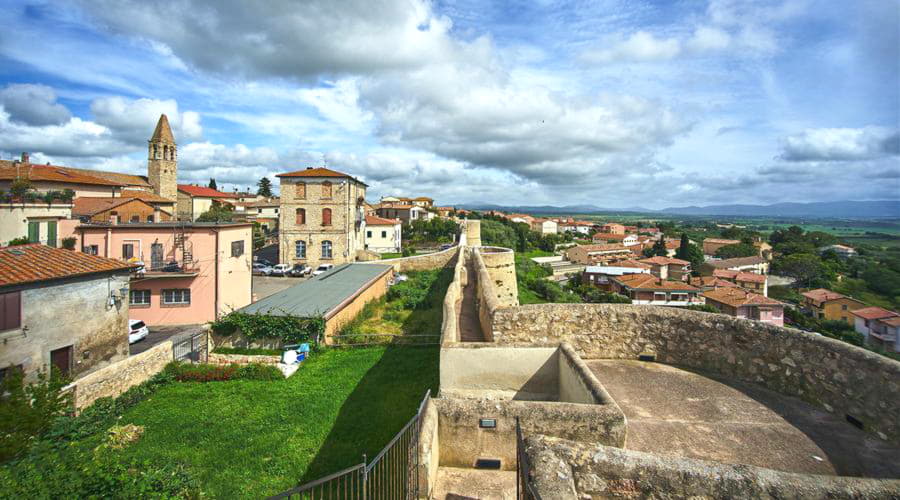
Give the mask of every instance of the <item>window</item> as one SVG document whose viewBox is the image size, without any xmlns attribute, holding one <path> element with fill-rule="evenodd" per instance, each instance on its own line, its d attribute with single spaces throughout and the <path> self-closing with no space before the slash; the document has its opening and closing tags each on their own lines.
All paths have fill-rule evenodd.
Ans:
<svg viewBox="0 0 900 500">
<path fill-rule="evenodd" d="M 130 290 L 129 301 L 131 305 L 140 305 L 149 306 L 150 304 L 151 290 Z"/>
<path fill-rule="evenodd" d="M 386 238 L 387 236 L 387 231 L 381 231 L 381 236 L 382 238 Z"/>
<path fill-rule="evenodd" d="M 841 307 L 843 311 L 846 311 L 848 308 L 849 307 L 845 304 L 844 303 Z"/>
<path fill-rule="evenodd" d="M 122 258 L 127 260 L 134 257 L 134 245 L 131 243 L 124 243 L 122 246 Z"/>
<path fill-rule="evenodd" d="M 190 304 L 190 289 L 166 289 L 162 291 L 163 297 L 163 305 L 179 305 Z"/>
<path fill-rule="evenodd" d="M 244 240 L 234 241 L 231 244 L 231 257 L 241 257 L 244 253 Z"/>
<path fill-rule="evenodd" d="M 332 242 L 327 240 L 326 240 L 321 243 L 322 249 L 322 258 L 327 259 L 332 259 Z"/>
<path fill-rule="evenodd" d="M 12 292 L 0 294 L 0 331 L 16 329 L 21 328 L 21 292 Z"/>
<path fill-rule="evenodd" d="M 300 182 L 295 185 L 295 199 L 306 199 L 306 185 L 304 182 Z"/>
<path fill-rule="evenodd" d="M 149 223 L 153 223 L 154 221 L 154 216 L 152 215 L 148 215 L 147 218 L 147 222 Z"/>
<path fill-rule="evenodd" d="M 324 198 L 331 198 L 332 196 L 332 185 L 330 182 L 326 181 L 322 183 L 321 188 L 321 197 Z"/>
<path fill-rule="evenodd" d="M 140 221 L 140 216 L 138 215 L 132 215 L 130 222 L 133 223 L 139 223 Z"/>
<path fill-rule="evenodd" d="M 306 224 L 306 214 L 305 209 L 301 208 L 297 208 L 299 209 L 296 209 L 296 222 L 295 220 L 296 225 L 302 225 Z"/>
<path fill-rule="evenodd" d="M 11 366 L 7 366 L 0 369 L 0 385 L 7 375 L 11 375 L 14 370 L 22 374 L 23 370 L 23 365 L 19 365 Z"/>
<path fill-rule="evenodd" d="M 84 247 L 84 253 L 91 255 L 98 255 L 98 251 L 99 249 L 98 245 L 90 245 Z"/>
<path fill-rule="evenodd" d="M 329 208 L 324 208 L 322 211 L 322 225 L 324 226 L 328 226 L 332 225 L 332 210 Z"/>
<path fill-rule="evenodd" d="M 367 231 L 366 236 L 368 238 L 372 238 L 372 231 Z"/>
<path fill-rule="evenodd" d="M 304 241 L 300 240 L 295 242 L 295 258 L 300 259 L 306 259 L 306 242 Z"/>
</svg>

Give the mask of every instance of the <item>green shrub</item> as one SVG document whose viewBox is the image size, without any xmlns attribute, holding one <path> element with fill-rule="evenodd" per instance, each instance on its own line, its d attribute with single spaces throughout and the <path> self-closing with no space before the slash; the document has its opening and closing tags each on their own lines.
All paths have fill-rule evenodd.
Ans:
<svg viewBox="0 0 900 500">
<path fill-rule="evenodd" d="M 15 238 L 9 241 L 8 244 L 10 246 L 24 245 L 29 243 L 29 240 L 27 236 L 22 236 L 24 237 Z"/>
<path fill-rule="evenodd" d="M 224 347 L 217 347 L 211 352 L 218 354 L 251 355 L 249 356 L 258 355 L 271 355 L 280 356 L 283 351 L 276 349 L 254 348 Z"/>
<path fill-rule="evenodd" d="M 174 362 L 166 365 L 165 372 L 175 380 L 181 382 L 205 382 L 239 380 L 273 380 L 284 379 L 280 371 L 274 366 L 255 363 L 243 366 L 232 364 L 227 365 L 195 364 Z"/>
<path fill-rule="evenodd" d="M 73 237 L 68 237 L 64 238 L 61 240 L 61 244 L 62 248 L 69 250 L 74 250 L 76 245 L 76 239 L 73 235 Z"/>
<path fill-rule="evenodd" d="M 44 373 L 39 373 L 37 383 L 26 383 L 21 370 L 10 367 L 0 386 L 0 464 L 25 452 L 34 439 L 44 435 L 51 427 L 56 418 L 64 414 L 71 404 L 70 394 L 61 392 L 66 382 L 54 370 L 49 377 Z"/>
<path fill-rule="evenodd" d="M 233 312 L 209 324 L 212 330 L 219 335 L 232 335 L 239 331 L 245 337 L 250 340 L 259 339 L 279 339 L 285 344 L 316 343 L 324 332 L 325 323 L 323 317 L 307 318 L 301 318 L 289 315 L 252 314 Z"/>
<path fill-rule="evenodd" d="M 718 309 L 711 305 L 707 304 L 696 304 L 692 305 L 686 306 L 683 309 L 703 312 L 712 313 L 721 313 Z"/>
</svg>

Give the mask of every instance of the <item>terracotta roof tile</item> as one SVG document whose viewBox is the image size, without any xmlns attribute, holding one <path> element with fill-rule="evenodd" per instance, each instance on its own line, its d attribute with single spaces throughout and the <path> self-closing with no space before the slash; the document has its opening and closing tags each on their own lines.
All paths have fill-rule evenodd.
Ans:
<svg viewBox="0 0 900 500">
<path fill-rule="evenodd" d="M 137 198 L 149 203 L 175 203 L 175 200 L 170 199 L 157 195 L 154 193 L 146 191 L 134 190 L 124 190 L 120 192 L 120 196 L 124 198 Z"/>
<path fill-rule="evenodd" d="M 752 305 L 783 305 L 779 301 L 757 294 L 745 290 L 738 287 L 724 287 L 704 292 L 703 295 L 706 299 L 729 305 L 733 307 Z"/>
<path fill-rule="evenodd" d="M 124 187 L 124 183 L 104 179 L 92 174 L 90 175 L 80 172 L 89 172 L 85 170 L 51 165 L 23 164 L 19 163 L 17 167 L 13 161 L 0 160 L 0 180 L 14 180 L 20 177 L 25 177 L 33 181 L 38 181 L 108 186 L 113 187 Z"/>
<path fill-rule="evenodd" d="M 179 184 L 177 189 L 192 196 L 214 198 L 238 198 L 238 196 L 234 194 L 226 193 L 210 188 L 206 187 L 189 185 Z"/>
<path fill-rule="evenodd" d="M 72 216 L 92 216 L 102 212 L 133 201 L 133 198 L 92 197 L 78 197 L 73 200 Z"/>
<path fill-rule="evenodd" d="M 756 256 L 752 256 L 750 257 L 741 257 L 716 261 L 709 261 L 708 264 L 714 268 L 725 269 L 732 267 L 736 267 L 761 264 L 767 262 L 764 258 Z"/>
<path fill-rule="evenodd" d="M 900 316 L 897 312 L 891 311 L 878 307 L 865 307 L 867 308 L 858 309 L 854 311 L 851 311 L 852 314 L 861 318 L 871 320 L 896 317 L 900 317 Z"/>
<path fill-rule="evenodd" d="M 627 287 L 632 289 L 647 290 L 669 290 L 695 292 L 699 292 L 699 289 L 687 283 L 680 281 L 661 280 L 661 279 L 649 274 L 631 274 L 618 277 L 612 279 Z"/>
<path fill-rule="evenodd" d="M 820 288 L 801 293 L 801 295 L 810 299 L 817 303 L 820 303 L 835 300 L 849 298 L 844 295 L 830 290 Z"/>
<path fill-rule="evenodd" d="M 365 184 L 353 177 L 347 174 L 322 167 L 308 167 L 308 168 L 287 173 L 277 174 L 277 177 L 322 177 L 347 178 L 360 183 Z M 412 201 L 407 198 L 400 198 L 400 200 Z"/>
<path fill-rule="evenodd" d="M 136 266 L 121 261 L 87 254 L 80 252 L 51 247 L 35 243 L 21 246 L 0 247 L 0 287 L 4 286 L 25 284 L 102 272 L 125 271 Z"/>
<path fill-rule="evenodd" d="M 667 257 L 659 256 L 654 256 L 654 257 L 643 259 L 640 262 L 651 264 L 660 265 L 679 265 L 683 266 L 691 264 L 690 262 L 679 259 Z"/>
<path fill-rule="evenodd" d="M 81 174 L 104 179 L 109 181 L 131 186 L 151 187 L 151 185 L 145 176 L 105 171 L 68 167 L 63 167 L 69 170 Z"/>
<path fill-rule="evenodd" d="M 367 225 L 393 225 L 400 224 L 400 221 L 395 219 L 390 219 L 369 215 L 367 215 L 365 219 Z"/>
</svg>

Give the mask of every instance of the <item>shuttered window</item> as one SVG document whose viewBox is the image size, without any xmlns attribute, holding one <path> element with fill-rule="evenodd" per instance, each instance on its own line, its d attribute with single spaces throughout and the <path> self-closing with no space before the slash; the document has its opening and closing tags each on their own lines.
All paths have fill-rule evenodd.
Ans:
<svg viewBox="0 0 900 500">
<path fill-rule="evenodd" d="M 296 225 L 302 225 L 306 224 L 306 213 L 305 209 L 301 208 L 297 208 L 299 209 L 296 209 L 296 222 L 295 220 Z"/>
<path fill-rule="evenodd" d="M 295 185 L 295 198 L 298 199 L 306 199 L 306 184 L 302 182 L 300 182 Z"/>
<path fill-rule="evenodd" d="M 329 208 L 324 208 L 322 211 L 322 225 L 324 226 L 328 226 L 332 225 L 332 210 Z"/>
<path fill-rule="evenodd" d="M 330 182 L 326 181 L 322 183 L 321 188 L 322 192 L 321 193 L 321 197 L 324 198 L 332 198 L 332 185 Z"/>
<path fill-rule="evenodd" d="M 0 294 L 0 331 L 16 329 L 21 328 L 21 292 L 12 292 Z"/>
</svg>

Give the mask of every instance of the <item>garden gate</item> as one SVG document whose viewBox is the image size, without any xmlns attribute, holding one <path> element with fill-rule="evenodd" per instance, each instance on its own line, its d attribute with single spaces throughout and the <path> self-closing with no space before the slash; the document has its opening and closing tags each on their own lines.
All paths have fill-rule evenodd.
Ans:
<svg viewBox="0 0 900 500">
<path fill-rule="evenodd" d="M 172 337 L 174 360 L 195 363 L 205 363 L 208 359 L 208 332 L 203 331 L 199 332 L 190 332 Z"/>
</svg>

